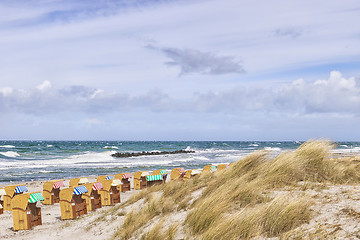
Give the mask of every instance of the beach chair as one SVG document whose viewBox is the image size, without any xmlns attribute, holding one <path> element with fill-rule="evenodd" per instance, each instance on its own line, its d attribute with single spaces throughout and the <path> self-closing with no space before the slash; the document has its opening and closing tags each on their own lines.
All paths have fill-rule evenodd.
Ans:
<svg viewBox="0 0 360 240">
<path fill-rule="evenodd" d="M 86 184 L 87 183 L 89 183 L 89 180 L 85 177 L 81 178 L 76 178 L 70 179 L 69 183 L 69 187 L 75 187 Z"/>
<path fill-rule="evenodd" d="M 202 171 L 202 173 L 212 172 L 216 172 L 217 169 L 215 165 L 207 165 L 206 167 L 205 165 Z"/>
<path fill-rule="evenodd" d="M 105 180 L 100 183 L 103 185 L 103 188 L 99 190 L 101 197 L 101 202 L 102 206 L 109 206 L 117 204 L 115 203 L 120 203 L 120 192 L 117 186 L 121 185 L 121 180 L 117 179 L 112 179 L 108 180 Z"/>
<path fill-rule="evenodd" d="M 101 196 L 99 192 L 102 188 L 103 190 L 103 186 L 100 182 L 96 182 L 94 183 L 88 183 L 84 185 L 87 188 L 88 192 L 82 194 L 82 198 L 86 200 L 87 211 L 93 211 L 97 209 L 102 207 L 101 200 Z"/>
<path fill-rule="evenodd" d="M 117 174 L 115 175 L 115 179 L 120 179 L 122 183 L 121 188 L 121 192 L 123 192 L 130 191 L 131 189 L 130 181 L 131 177 L 132 177 L 130 173 L 120 173 L 122 174 Z"/>
<path fill-rule="evenodd" d="M 218 164 L 217 167 L 217 171 L 225 170 L 227 168 L 229 164 Z"/>
<path fill-rule="evenodd" d="M 43 185 L 43 194 L 45 201 L 44 199 L 43 204 L 48 205 L 52 205 L 55 203 L 59 203 L 60 201 L 60 195 L 59 197 L 60 191 L 60 187 L 65 187 L 64 182 L 64 180 L 53 180 L 51 181 L 45 182 Z"/>
<path fill-rule="evenodd" d="M 157 175 L 161 174 L 163 177 L 163 183 L 165 183 L 167 178 L 167 174 L 168 175 L 166 170 L 162 169 L 160 170 L 154 170 L 152 173 L 152 175 Z"/>
<path fill-rule="evenodd" d="M 82 215 L 87 214 L 86 200 L 82 198 L 82 194 L 88 192 L 87 188 L 86 187 L 82 185 L 83 186 L 71 187 L 60 190 L 60 200 L 61 218 L 62 220 L 73 219 L 74 219 Z"/>
<path fill-rule="evenodd" d="M 163 175 L 162 174 L 159 174 L 155 175 L 150 175 L 146 176 L 146 180 L 147 186 L 148 187 L 155 185 L 162 184 L 164 183 L 163 179 Z"/>
<path fill-rule="evenodd" d="M 185 175 L 185 171 L 183 167 L 179 168 L 176 168 L 172 169 L 171 174 L 171 180 L 182 180 L 184 175 Z"/>
<path fill-rule="evenodd" d="M 11 200 L 12 202 L 13 197 L 17 195 L 22 194 L 25 192 L 28 192 L 28 190 L 25 185 L 15 185 L 13 186 L 8 186 L 4 188 L 6 194 L 3 197 L 3 209 L 7 211 L 12 211 Z"/>
<path fill-rule="evenodd" d="M 3 198 L 5 194 L 6 196 L 6 193 L 4 189 L 0 189 L 0 206 L 1 204 L 0 210 L 0 214 L 4 213 L 3 212 Z"/>
<path fill-rule="evenodd" d="M 148 171 L 140 171 L 135 173 L 134 174 L 134 189 L 141 189 L 146 188 L 147 185 L 146 176 L 150 175 Z"/>
<path fill-rule="evenodd" d="M 31 229 L 35 226 L 42 224 L 41 208 L 36 206 L 37 201 L 43 201 L 44 199 L 40 192 L 35 192 L 33 193 L 27 193 L 19 195 L 14 196 L 12 200 L 12 204 L 13 226 L 13 230 L 17 231 L 18 230 L 26 230 Z"/>
<path fill-rule="evenodd" d="M 99 182 L 106 180 L 114 179 L 114 176 L 110 175 L 105 175 L 101 176 L 98 176 L 96 181 Z"/>
<path fill-rule="evenodd" d="M 197 169 L 191 169 L 193 170 L 188 170 L 186 171 L 184 176 L 183 178 L 184 180 L 188 180 L 195 177 L 196 176 L 200 174 L 201 174 L 201 170 Z"/>
</svg>

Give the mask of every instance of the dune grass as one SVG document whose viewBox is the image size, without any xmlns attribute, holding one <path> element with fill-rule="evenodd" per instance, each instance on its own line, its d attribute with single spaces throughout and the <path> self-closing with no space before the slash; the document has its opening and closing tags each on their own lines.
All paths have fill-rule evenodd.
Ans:
<svg viewBox="0 0 360 240">
<path fill-rule="evenodd" d="M 188 181 L 172 181 L 163 185 L 154 187 L 141 191 L 130 199 L 126 205 L 136 204 L 140 199 L 144 199 L 145 205 L 140 209 L 127 214 L 124 224 L 116 233 L 114 237 L 122 239 L 128 239 L 135 234 L 139 235 L 139 230 L 153 221 L 176 211 L 187 211 L 186 220 L 176 228 L 185 228 L 189 239 L 195 238 L 206 239 L 246 239 L 258 236 L 283 238 L 295 233 L 294 229 L 310 220 L 311 216 L 310 206 L 314 203 L 309 197 L 289 194 L 293 190 L 304 191 L 309 188 L 322 189 L 326 184 L 349 183 L 360 183 L 360 158 L 332 158 L 329 152 L 334 146 L 331 142 L 311 140 L 303 144 L 296 150 L 283 153 L 271 159 L 266 151 L 257 151 L 234 163 L 229 169 L 216 173 L 206 173 Z M 161 222 L 142 235 L 142 239 L 172 239 L 168 233 L 165 237 Z M 191 193 L 203 188 L 202 194 L 193 202 Z M 283 192 L 286 188 L 287 194 L 273 194 L 277 192 Z"/>
</svg>

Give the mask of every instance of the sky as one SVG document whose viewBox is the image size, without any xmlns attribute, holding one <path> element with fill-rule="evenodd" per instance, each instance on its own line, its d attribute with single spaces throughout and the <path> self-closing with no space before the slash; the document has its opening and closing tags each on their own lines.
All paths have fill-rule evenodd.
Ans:
<svg viewBox="0 0 360 240">
<path fill-rule="evenodd" d="M 301 0 L 288 1 L 212 0 L 96 0 L 1 0 L 0 8 L 0 140 L 142 140 L 237 141 L 289 141 L 325 138 L 337 141 L 360 141 L 360 2 L 356 0 L 321 0 L 317 1 Z"/>
</svg>

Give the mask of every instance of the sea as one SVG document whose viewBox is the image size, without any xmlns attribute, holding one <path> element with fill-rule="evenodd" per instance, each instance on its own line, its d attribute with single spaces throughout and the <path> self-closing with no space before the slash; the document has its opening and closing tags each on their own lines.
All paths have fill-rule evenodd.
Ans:
<svg viewBox="0 0 360 240">
<path fill-rule="evenodd" d="M 265 141 L 267 142 L 257 141 L 176 141 L 134 141 L 0 141 L 0 183 L 5 183 L 28 181 L 69 178 L 85 176 L 90 176 L 109 175 L 126 172 L 147 171 L 152 171 L 158 169 L 163 169 L 170 170 L 177 167 L 183 167 L 186 169 L 198 169 L 210 164 L 230 163 L 238 160 L 256 150 L 264 149 L 269 151 L 275 155 L 285 151 L 293 150 L 299 147 L 303 143 L 298 141 L 277 142 Z M 168 151 L 174 151 L 176 150 L 192 150 L 196 153 L 142 156 L 125 158 L 115 158 L 110 155 L 117 152 Z M 338 142 L 335 151 L 344 152 L 360 152 L 360 142 Z"/>
</svg>

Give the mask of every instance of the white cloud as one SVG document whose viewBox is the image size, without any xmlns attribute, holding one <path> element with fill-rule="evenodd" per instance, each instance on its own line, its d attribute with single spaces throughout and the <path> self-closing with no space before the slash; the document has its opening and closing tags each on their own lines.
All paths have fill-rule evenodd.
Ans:
<svg viewBox="0 0 360 240">
<path fill-rule="evenodd" d="M 13 89 L 9 87 L 3 87 L 5 88 L 0 88 L 0 93 L 4 96 L 6 97 L 7 96 L 11 95 L 13 93 Z"/>
<path fill-rule="evenodd" d="M 154 89 L 138 94 L 113 91 L 111 92 L 84 86 L 71 86 L 61 89 L 50 89 L 47 84 L 42 84 L 40 89 L 45 90 L 40 92 L 32 90 L 16 89 L 1 90 L 2 96 L 2 112 L 10 111 L 25 112 L 29 114 L 38 114 L 42 115 L 65 112 L 80 112 L 94 115 L 119 111 L 130 112 L 142 111 L 163 112 L 185 112 L 189 113 L 200 112 L 222 112 L 236 114 L 244 112 L 263 112 L 266 116 L 266 112 L 276 112 L 284 114 L 295 114 L 302 115 L 311 114 L 334 113 L 360 114 L 360 87 L 354 77 L 345 78 L 339 71 L 332 71 L 328 79 L 323 79 L 312 81 L 307 81 L 300 79 L 273 89 L 264 87 L 239 85 L 233 89 L 193 93 L 192 97 L 179 97 L 159 89 Z"/>
<path fill-rule="evenodd" d="M 51 82 L 47 81 L 44 81 L 44 82 L 36 87 L 38 90 L 43 91 L 49 91 L 47 90 L 51 89 L 52 85 Z"/>
</svg>

